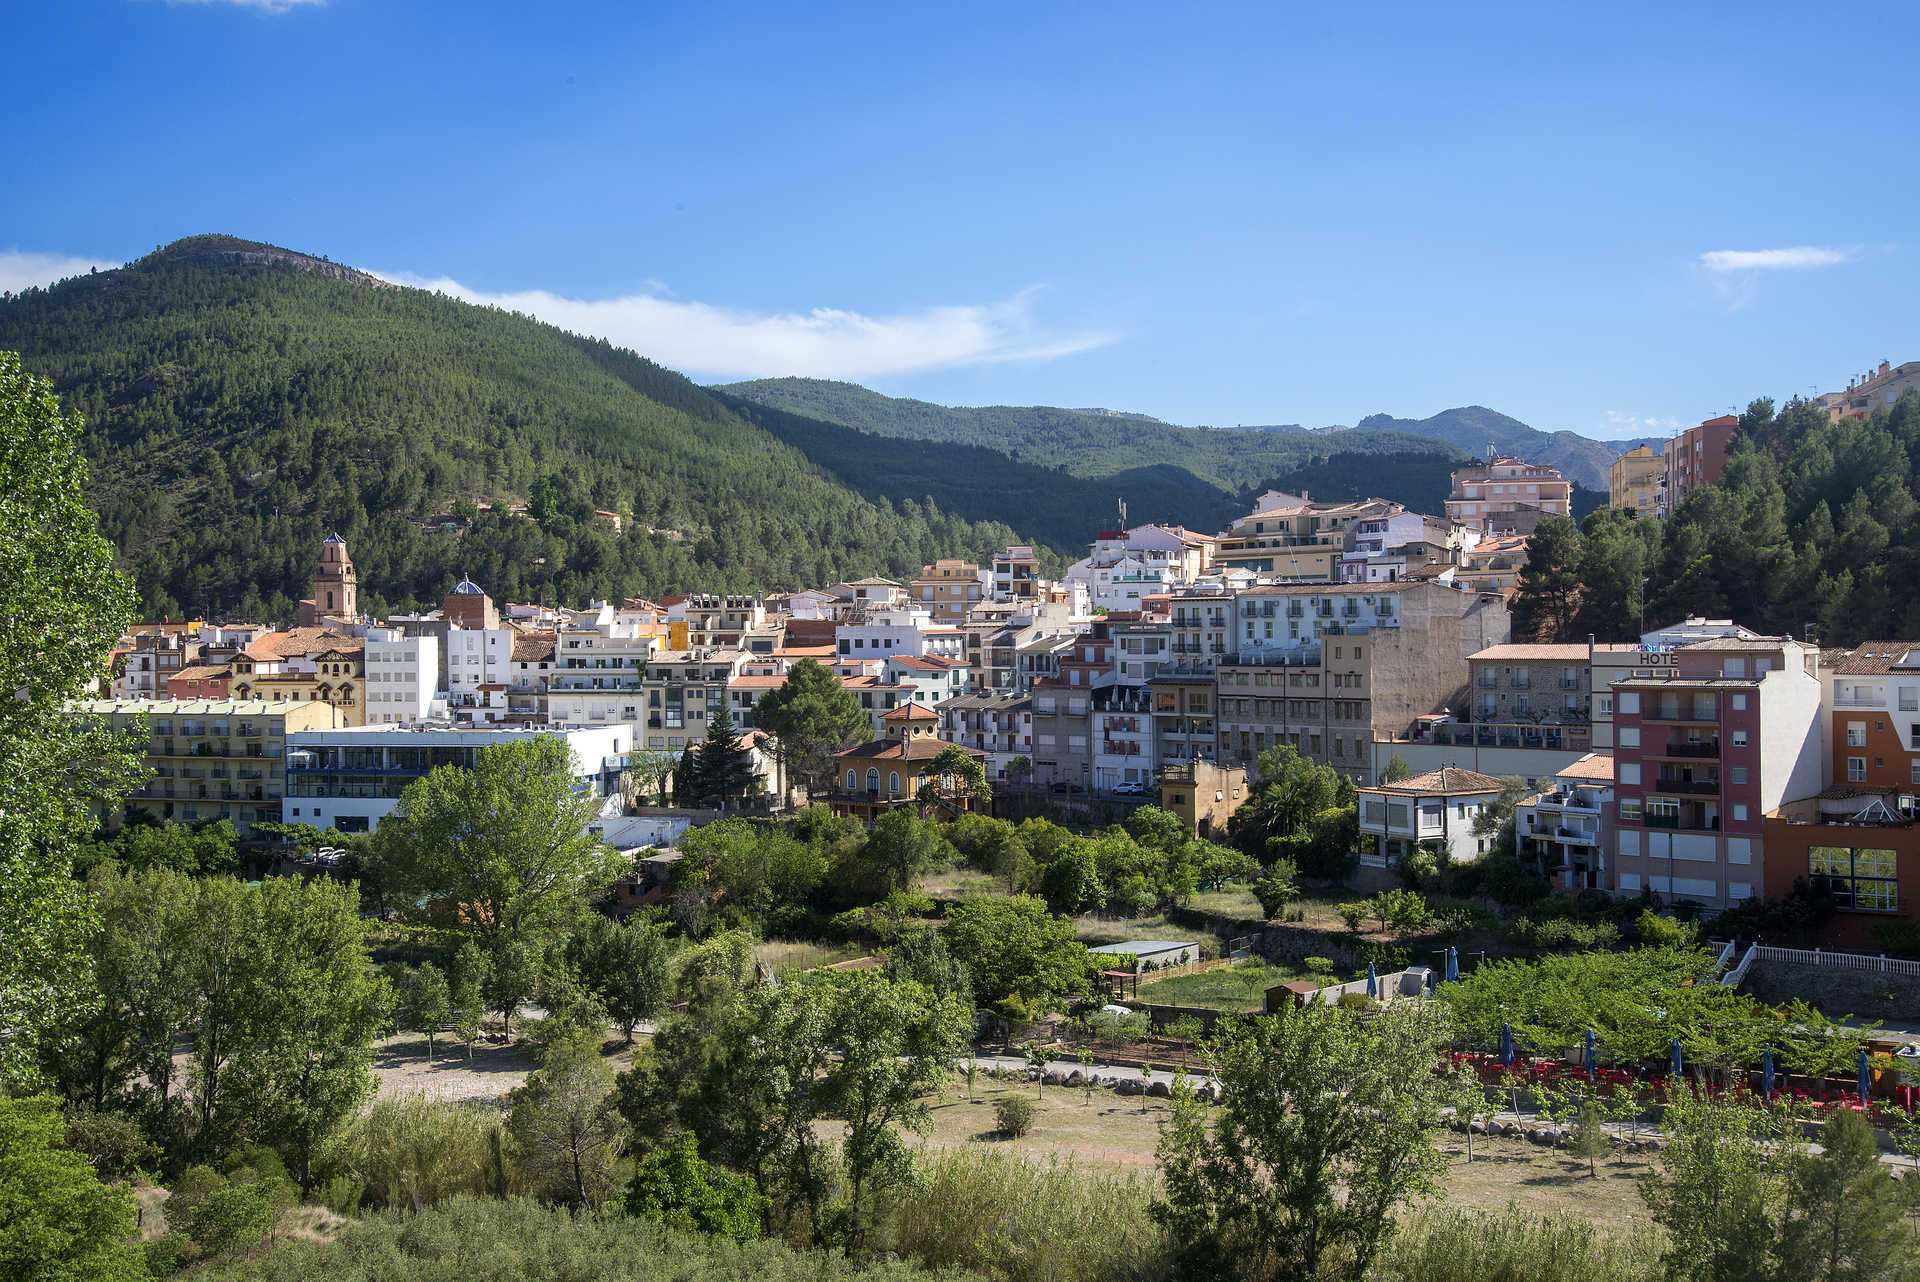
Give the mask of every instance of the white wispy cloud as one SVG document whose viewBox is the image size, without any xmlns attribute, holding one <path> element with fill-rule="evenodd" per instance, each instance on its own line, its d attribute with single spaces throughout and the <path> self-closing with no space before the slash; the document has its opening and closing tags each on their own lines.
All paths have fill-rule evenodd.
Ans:
<svg viewBox="0 0 1920 1282">
<path fill-rule="evenodd" d="M 674 298 L 654 281 L 646 292 L 605 299 L 568 298 L 543 290 L 496 292 L 476 290 L 450 278 L 423 278 L 406 273 L 375 273 L 394 283 L 432 290 L 470 302 L 524 313 L 571 331 L 604 338 L 674 368 L 706 375 L 732 377 L 804 376 L 856 380 L 937 368 L 986 363 L 1055 359 L 1112 342 L 1106 333 L 1048 334 L 1039 327 L 1032 311 L 1038 290 L 1027 290 L 1001 302 L 936 306 L 892 315 L 871 315 L 830 306 L 790 312 L 756 311 Z"/>
<path fill-rule="evenodd" d="M 1856 247 L 1797 246 L 1762 250 L 1723 250 L 1706 252 L 1700 255 L 1699 264 L 1711 272 L 1727 273 L 1809 269 L 1841 264 L 1851 260 L 1859 253 Z"/>
<path fill-rule="evenodd" d="M 286 13 L 303 6 L 316 6 L 324 4 L 326 0 L 165 0 L 168 5 L 205 5 L 220 4 L 272 14 Z"/>
<path fill-rule="evenodd" d="M 1605 411 L 1607 426 L 1594 434 L 1600 439 L 1619 439 L 1649 436 L 1667 436 L 1679 431 L 1686 425 L 1674 418 L 1613 411 Z"/>
<path fill-rule="evenodd" d="M 33 286 L 47 286 L 71 276 L 85 274 L 94 268 L 107 269 L 121 264 L 71 255 L 25 252 L 15 249 L 0 250 L 0 291 L 17 292 Z"/>
</svg>

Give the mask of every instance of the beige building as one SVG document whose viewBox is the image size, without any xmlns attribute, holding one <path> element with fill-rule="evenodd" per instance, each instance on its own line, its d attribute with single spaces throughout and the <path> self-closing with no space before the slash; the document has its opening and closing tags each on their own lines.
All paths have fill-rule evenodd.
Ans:
<svg viewBox="0 0 1920 1282">
<path fill-rule="evenodd" d="M 1189 832 L 1199 837 L 1220 840 L 1224 838 L 1231 817 L 1247 799 L 1249 788 L 1248 773 L 1244 767 L 1223 766 L 1204 760 L 1192 759 L 1184 763 L 1169 764 L 1162 769 L 1158 782 L 1160 806 L 1180 817 Z"/>
<path fill-rule="evenodd" d="M 1892 406 L 1906 390 L 1920 389 L 1920 361 L 1910 361 L 1896 367 L 1883 360 L 1876 368 L 1850 380 L 1846 391 L 1823 394 L 1815 402 L 1827 412 L 1832 423 L 1848 418 L 1865 418 L 1876 408 Z"/>
<path fill-rule="evenodd" d="M 130 730 L 146 717 L 147 759 L 154 777 L 127 797 L 125 808 L 163 822 L 193 823 L 227 819 L 244 838 L 257 821 L 281 821 L 285 779 L 284 765 L 288 734 L 295 731 L 343 728 L 347 724 L 339 709 L 322 700 L 274 703 L 257 698 L 212 700 L 91 700 L 72 705 L 78 715 L 103 720 L 116 730 Z"/>
<path fill-rule="evenodd" d="M 1404 511 L 1404 505 L 1378 498 L 1346 503 L 1315 503 L 1305 496 L 1271 492 L 1261 497 L 1252 513 L 1239 519 L 1216 540 L 1213 560 L 1216 568 L 1240 568 L 1279 582 L 1337 582 L 1341 577 L 1341 564 L 1351 528 L 1364 520 L 1388 518 Z"/>
<path fill-rule="evenodd" d="M 1372 782 L 1372 742 L 1407 734 L 1420 717 L 1440 711 L 1461 698 L 1467 683 L 1467 656 L 1510 637 L 1510 617 L 1503 601 L 1433 583 L 1350 585 L 1331 591 L 1307 586 L 1263 587 L 1239 594 L 1240 631 L 1236 650 L 1215 668 L 1218 757 L 1223 762 L 1255 763 L 1262 751 L 1283 744 L 1362 783 Z"/>
<path fill-rule="evenodd" d="M 1658 516 L 1661 510 L 1662 494 L 1668 465 L 1663 453 L 1658 453 L 1649 446 L 1641 445 L 1616 457 L 1609 470 L 1609 506 L 1633 512 L 1636 516 Z"/>
<path fill-rule="evenodd" d="M 1571 515 L 1571 485 L 1555 467 L 1529 464 L 1509 456 L 1497 456 L 1489 463 L 1472 465 L 1452 472 L 1452 489 L 1444 504 L 1448 519 L 1491 534 L 1515 527 L 1517 518 L 1533 521 L 1544 515 Z"/>
<path fill-rule="evenodd" d="M 915 606 L 928 610 L 935 624 L 956 625 L 965 623 L 969 611 L 982 600 L 984 583 L 990 578 L 977 564 L 958 559 L 943 558 L 923 568 L 923 573 L 910 584 Z"/>
</svg>

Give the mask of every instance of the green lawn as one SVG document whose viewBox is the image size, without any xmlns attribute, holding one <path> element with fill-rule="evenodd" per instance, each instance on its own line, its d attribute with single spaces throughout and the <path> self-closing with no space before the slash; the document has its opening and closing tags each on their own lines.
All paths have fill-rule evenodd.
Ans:
<svg viewBox="0 0 1920 1282">
<path fill-rule="evenodd" d="M 1177 976 L 1141 985 L 1137 993 L 1141 1001 L 1159 1004 L 1193 1006 L 1226 1011 L 1250 1011 L 1260 1008 L 1267 988 L 1307 977 L 1304 971 L 1272 964 L 1256 958 L 1236 965 L 1198 973 Z"/>
</svg>

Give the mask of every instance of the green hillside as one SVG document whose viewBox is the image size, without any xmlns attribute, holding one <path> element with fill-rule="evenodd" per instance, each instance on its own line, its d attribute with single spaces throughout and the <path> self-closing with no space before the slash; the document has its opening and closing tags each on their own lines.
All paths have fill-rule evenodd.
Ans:
<svg viewBox="0 0 1920 1282">
<path fill-rule="evenodd" d="M 1608 469 L 1618 454 L 1636 442 L 1601 442 L 1567 431 L 1543 432 L 1511 417 L 1479 405 L 1450 409 L 1422 420 L 1398 419 L 1380 413 L 1362 419 L 1355 430 L 1398 431 L 1445 441 L 1478 456 L 1484 456 L 1487 445 L 1532 462 L 1556 467 L 1573 483 L 1605 493 L 1608 482 Z"/>
<path fill-rule="evenodd" d="M 52 379 L 67 407 L 86 415 L 92 501 L 155 614 L 203 611 L 284 619 L 304 590 L 319 539 L 335 528 L 349 538 L 370 605 L 433 602 L 465 572 L 502 598 L 576 602 L 591 596 L 818 584 L 864 573 L 910 574 L 937 555 L 985 556 L 1025 531 L 966 519 L 901 492 L 899 503 L 865 498 L 689 381 L 633 354 L 518 316 L 380 282 L 330 262 L 227 237 L 194 237 L 128 266 L 0 300 L 0 347 L 20 351 L 27 369 Z M 593 508 L 617 509 L 631 518 L 621 536 L 592 518 Z M 473 519 L 468 529 L 431 523 L 454 504 Z M 530 519 L 504 509 L 530 501 Z"/>
<path fill-rule="evenodd" d="M 1245 492 L 1332 457 L 1355 455 L 1355 478 L 1365 475 L 1359 457 L 1379 454 L 1426 455 L 1456 465 L 1468 452 L 1396 430 L 1307 434 L 1180 427 L 1138 417 L 1043 407 L 948 407 L 885 396 L 854 384 L 811 379 L 785 378 L 737 383 L 714 389 L 735 397 L 882 436 L 978 446 L 1009 453 L 1018 459 L 1086 477 L 1104 477 L 1148 467 L 1172 466 L 1228 491 Z"/>
</svg>

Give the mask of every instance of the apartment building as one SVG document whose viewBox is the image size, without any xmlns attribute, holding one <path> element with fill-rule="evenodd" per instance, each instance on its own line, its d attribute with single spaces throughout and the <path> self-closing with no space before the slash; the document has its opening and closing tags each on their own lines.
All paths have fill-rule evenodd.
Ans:
<svg viewBox="0 0 1920 1282">
<path fill-rule="evenodd" d="M 1164 672 L 1148 681 L 1153 703 L 1154 741 L 1159 752 L 1159 765 L 1179 765 L 1197 760 L 1216 761 L 1216 695 L 1213 675 L 1209 673 Z"/>
<path fill-rule="evenodd" d="M 559 725 L 641 721 L 649 664 L 663 653 L 662 639 L 652 630 L 636 626 L 623 627 L 610 622 L 598 627 L 565 629 L 556 634 L 551 670 L 547 674 L 546 705 L 550 721 Z M 520 638 L 510 636 L 506 661 L 499 674 L 508 680 L 529 674 L 517 672 L 512 650 Z M 512 687 L 504 681 L 500 690 L 510 699 Z"/>
<path fill-rule="evenodd" d="M 1213 840 L 1224 840 L 1232 816 L 1250 795 L 1249 773 L 1241 766 L 1224 766 L 1198 757 L 1182 762 L 1168 762 L 1157 775 L 1157 797 L 1160 807 L 1175 815 L 1192 836 Z"/>
<path fill-rule="evenodd" d="M 439 667 L 439 640 L 433 636 L 409 636 L 394 628 L 370 628 L 365 638 L 366 700 L 366 724 L 408 724 L 435 714 Z"/>
<path fill-rule="evenodd" d="M 994 558 L 992 564 L 992 595 L 996 600 L 1005 601 L 1036 598 L 1039 594 L 1039 561 L 1031 545 L 1011 545 Z"/>
<path fill-rule="evenodd" d="M 1037 783 L 1047 788 L 1059 784 L 1084 791 L 1092 786 L 1094 758 L 1091 688 L 1070 686 L 1058 678 L 1037 682 L 1032 689 L 1032 759 Z"/>
<path fill-rule="evenodd" d="M 838 656 L 853 658 L 883 658 L 897 654 L 917 657 L 934 656 L 963 659 L 966 651 L 965 633 L 961 628 L 936 624 L 924 608 L 875 610 L 856 621 L 842 622 L 836 630 L 835 643 Z"/>
<path fill-rule="evenodd" d="M 1032 759 L 1032 696 L 989 691 L 969 693 L 938 704 L 941 737 L 981 754 L 989 780 L 998 783 L 1009 781 L 1009 767 L 1016 758 Z"/>
<path fill-rule="evenodd" d="M 483 747 L 558 735 L 568 745 L 577 795 L 602 800 L 618 797 L 627 754 L 634 749 L 635 728 L 628 724 L 570 727 L 480 727 L 419 723 L 292 731 L 288 734 L 286 750 L 286 819 L 349 833 L 368 832 L 395 809 L 407 785 L 440 766 L 470 768 Z"/>
<path fill-rule="evenodd" d="M 1530 464 L 1510 456 L 1496 456 L 1488 463 L 1472 465 L 1452 472 L 1450 493 L 1444 504 L 1448 520 L 1492 534 L 1515 528 L 1515 518 L 1523 516 L 1531 520 L 1544 515 L 1571 515 L 1571 485 L 1558 470 L 1549 466 Z"/>
<path fill-rule="evenodd" d="M 1470 863 L 1485 854 L 1493 838 L 1474 832 L 1480 814 L 1498 800 L 1503 785 L 1499 779 L 1464 769 L 1446 767 L 1397 782 L 1358 789 L 1358 826 L 1362 867 L 1397 867 L 1410 855 L 1427 843 L 1444 847 L 1453 863 Z"/>
<path fill-rule="evenodd" d="M 476 629 L 452 627 L 446 632 L 447 656 L 445 688 L 449 713 L 458 719 L 481 723 L 505 723 L 507 712 L 507 692 L 512 674 L 512 653 L 517 631 L 507 627 Z"/>
<path fill-rule="evenodd" d="M 1728 445 L 1739 424 L 1737 415 L 1724 415 L 1703 421 L 1696 427 L 1687 429 L 1667 441 L 1664 448 L 1665 478 L 1664 512 L 1672 512 L 1697 488 L 1717 482 L 1725 469 Z"/>
<path fill-rule="evenodd" d="M 745 649 L 748 635 L 767 624 L 767 614 L 763 601 L 751 595 L 698 593 L 679 598 L 667 611 L 667 620 L 675 648 L 692 649 Z M 671 629 L 676 622 L 685 624 L 685 638 L 682 642 Z"/>
<path fill-rule="evenodd" d="M 364 642 L 320 626 L 305 626 L 285 631 L 265 633 L 232 659 L 229 689 L 234 699 L 259 699 L 270 703 L 322 701 L 339 708 L 343 724 L 358 725 L 365 722 L 364 675 Z"/>
<path fill-rule="evenodd" d="M 1418 718 L 1445 708 L 1464 693 L 1467 656 L 1510 636 L 1510 618 L 1504 603 L 1428 581 L 1385 585 L 1274 585 L 1248 589 L 1235 598 L 1235 649 L 1215 667 L 1219 760 L 1253 763 L 1265 749 L 1284 744 L 1361 782 L 1371 782 L 1375 773 L 1373 741 L 1406 735 Z"/>
<path fill-rule="evenodd" d="M 1114 676 L 1123 684 L 1140 685 L 1173 665 L 1173 629 L 1170 615 L 1143 612 L 1132 617 L 1108 617 L 1112 648 Z"/>
<path fill-rule="evenodd" d="M 1220 657 L 1227 654 L 1234 638 L 1234 593 L 1221 583 L 1202 583 L 1180 588 L 1169 596 L 1168 613 L 1171 624 L 1170 653 L 1173 669 L 1185 672 L 1208 672 Z"/>
<path fill-rule="evenodd" d="M 1648 890 L 1667 899 L 1691 899 L 1713 908 L 1735 904 L 1763 891 L 1765 816 L 1787 802 L 1817 795 L 1822 789 L 1821 683 L 1813 668 L 1813 653 L 1790 638 L 1719 638 L 1677 647 L 1672 675 L 1630 678 L 1615 682 L 1613 715 L 1616 807 L 1615 892 L 1628 896 Z"/>
<path fill-rule="evenodd" d="M 550 721 L 549 688 L 558 653 L 558 633 L 551 631 L 526 631 L 516 635 L 512 642 L 506 694 L 509 724 L 544 725 Z"/>
<path fill-rule="evenodd" d="M 1594 651 L 1616 649 L 1581 642 L 1577 644 L 1507 644 L 1492 646 L 1467 658 L 1473 740 L 1511 746 L 1584 751 L 1592 745 L 1593 677 Z M 1630 651 L 1636 647 L 1620 646 L 1619 651 Z"/>
<path fill-rule="evenodd" d="M 1141 610 L 1144 598 L 1167 592 L 1182 582 L 1171 562 L 1128 552 L 1103 558 L 1096 555 L 1069 572 L 1070 578 L 1076 571 L 1084 578 L 1092 607 L 1110 612 L 1128 612 Z"/>
<path fill-rule="evenodd" d="M 965 622 L 968 612 L 981 601 L 991 585 L 992 576 L 977 564 L 963 560 L 942 558 L 923 568 L 921 575 L 911 583 L 913 602 L 920 608 L 927 610 L 935 624 L 956 625 Z"/>
<path fill-rule="evenodd" d="M 1651 446 L 1641 445 L 1618 456 L 1609 467 L 1609 505 L 1643 517 L 1659 515 L 1662 511 L 1667 468 L 1664 452 L 1656 452 Z"/>
<path fill-rule="evenodd" d="M 1486 538 L 1461 553 L 1459 564 L 1452 576 L 1454 583 L 1465 590 L 1511 597 L 1517 590 L 1520 573 L 1527 563 L 1529 536 L 1522 534 L 1497 534 Z M 1489 518 L 1502 521 L 1506 517 Z"/>
<path fill-rule="evenodd" d="M 1605 753 L 1589 753 L 1554 774 L 1548 788 L 1523 800 L 1515 809 L 1516 836 L 1521 855 L 1538 861 L 1558 889 L 1570 892 L 1612 889 L 1611 872 L 1606 855 L 1613 842 L 1613 758 Z"/>
<path fill-rule="evenodd" d="M 1095 793 L 1110 794 L 1124 785 L 1143 790 L 1153 783 L 1159 756 L 1154 736 L 1153 693 L 1149 685 L 1115 685 L 1098 686 L 1090 691 L 1091 722 L 1092 784 Z"/>
<path fill-rule="evenodd" d="M 883 670 L 884 680 L 891 685 L 903 688 L 908 700 L 932 707 L 966 693 L 970 671 L 965 663 L 949 657 L 893 655 L 886 659 Z"/>
<path fill-rule="evenodd" d="M 224 819 L 232 822 L 239 836 L 246 838 L 257 821 L 281 821 L 285 783 L 284 762 L 289 736 L 301 731 L 342 726 L 343 711 L 323 700 L 273 702 L 259 699 L 232 698 L 221 700 L 85 700 L 71 706 L 75 716 L 103 722 L 116 731 L 130 731 L 146 716 L 147 752 L 153 778 L 128 795 L 123 810 L 164 822 L 194 823 Z"/>
<path fill-rule="evenodd" d="M 1483 536 L 1476 530 L 1445 520 L 1403 510 L 1363 517 L 1347 525 L 1340 562 L 1339 582 L 1348 583 L 1393 582 L 1412 571 L 1459 563 L 1461 554 L 1475 546 Z"/>
<path fill-rule="evenodd" d="M 1920 361 L 1907 362 L 1896 367 L 1883 360 L 1877 367 L 1849 380 L 1847 391 L 1823 394 L 1814 402 L 1826 411 L 1831 422 L 1837 423 L 1847 418 L 1865 418 L 1876 408 L 1891 407 L 1907 390 L 1920 389 Z"/>
<path fill-rule="evenodd" d="M 1306 496 L 1268 492 L 1250 514 L 1235 521 L 1216 541 L 1213 560 L 1218 568 L 1243 568 L 1274 582 L 1340 582 L 1343 553 L 1347 550 L 1349 530 L 1363 521 L 1380 521 L 1405 511 L 1404 505 L 1376 498 L 1352 503 L 1314 503 Z"/>
<path fill-rule="evenodd" d="M 636 748 L 676 753 L 704 739 L 708 718 L 726 706 L 730 681 L 743 672 L 750 656 L 739 650 L 660 652 L 648 659 L 642 673 L 636 700 Z M 557 691 L 549 691 L 550 706 L 564 708 Z M 563 673 L 555 671 L 555 683 Z M 564 724 L 556 714 L 555 724 Z"/>
</svg>

